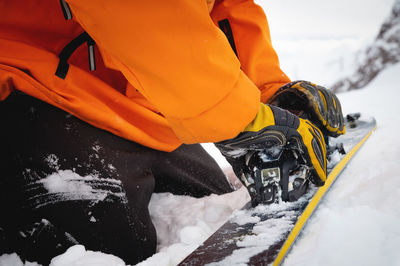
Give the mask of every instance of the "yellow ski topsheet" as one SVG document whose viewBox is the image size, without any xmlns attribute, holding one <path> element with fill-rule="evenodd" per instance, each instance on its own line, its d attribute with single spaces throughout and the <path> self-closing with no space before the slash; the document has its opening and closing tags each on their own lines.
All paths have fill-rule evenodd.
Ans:
<svg viewBox="0 0 400 266">
<path fill-rule="evenodd" d="M 311 215 L 326 192 L 331 186 L 335 180 L 342 171 L 349 161 L 365 142 L 373 132 L 376 128 L 376 124 L 367 135 L 345 155 L 340 161 L 332 170 L 329 174 L 324 186 L 320 187 L 315 194 L 299 218 L 284 244 L 280 250 L 276 258 L 273 263 L 273 265 L 280 265 L 297 237 L 299 233 L 305 224 L 308 219 Z"/>
</svg>

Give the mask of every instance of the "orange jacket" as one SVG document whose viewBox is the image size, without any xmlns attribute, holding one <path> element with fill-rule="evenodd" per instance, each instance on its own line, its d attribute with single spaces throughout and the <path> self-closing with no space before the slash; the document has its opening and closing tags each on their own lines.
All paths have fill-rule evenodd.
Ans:
<svg viewBox="0 0 400 266">
<path fill-rule="evenodd" d="M 290 81 L 280 69 L 277 56 L 272 47 L 266 19 L 261 8 L 250 1 L 229 0 L 216 2 L 211 13 L 212 1 L 165 1 L 93 0 L 68 0 L 74 20 L 65 20 L 59 1 L 49 0 L 35 1 L 31 0 L 19 1 L 0 0 L 0 100 L 5 99 L 13 89 L 17 89 L 60 108 L 97 127 L 104 129 L 122 137 L 159 150 L 171 151 L 183 143 L 214 142 L 234 137 L 255 117 L 260 100 L 265 101 L 283 84 Z M 60 61 L 58 56 L 64 47 L 85 30 L 95 41 L 96 71 L 89 71 L 87 45 L 80 45 L 68 59 L 69 69 L 64 79 L 54 74 Z M 226 19 L 230 22 L 237 56 L 223 32 L 218 28 L 219 22 Z"/>
</svg>

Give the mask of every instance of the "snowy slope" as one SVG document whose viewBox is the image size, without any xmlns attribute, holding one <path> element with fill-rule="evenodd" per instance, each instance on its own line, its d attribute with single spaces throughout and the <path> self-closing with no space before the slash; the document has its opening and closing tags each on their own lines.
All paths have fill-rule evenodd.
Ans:
<svg viewBox="0 0 400 266">
<path fill-rule="evenodd" d="M 286 260 L 285 265 L 400 265 L 400 255 L 398 251 L 400 244 L 400 152 L 400 144 L 398 137 L 400 130 L 400 63 L 381 73 L 366 89 L 338 95 L 346 112 L 360 111 L 364 113 L 372 114 L 377 118 L 378 128 L 334 185 L 305 229 L 301 237 Z"/>
<path fill-rule="evenodd" d="M 381 71 L 387 67 L 395 64 L 400 61 L 400 0 L 396 0 L 390 15 L 386 18 L 373 42 L 364 48 L 358 51 L 354 61 L 356 66 L 352 73 L 336 81 L 330 88 L 336 92 L 340 91 L 340 92 L 362 88 L 372 80 Z"/>
</svg>

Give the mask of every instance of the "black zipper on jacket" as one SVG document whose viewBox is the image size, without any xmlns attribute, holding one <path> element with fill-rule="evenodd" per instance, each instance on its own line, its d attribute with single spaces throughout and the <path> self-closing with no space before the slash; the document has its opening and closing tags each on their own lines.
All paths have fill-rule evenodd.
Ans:
<svg viewBox="0 0 400 266">
<path fill-rule="evenodd" d="M 218 21 L 219 28 L 223 31 L 227 38 L 229 42 L 231 47 L 238 58 L 238 55 L 236 47 L 232 30 L 230 23 L 228 19 L 223 19 L 225 20 Z"/>
<path fill-rule="evenodd" d="M 86 42 L 88 47 L 89 65 L 89 69 L 92 71 L 96 70 L 95 57 L 95 41 L 91 38 L 87 32 L 83 32 L 69 43 L 65 46 L 58 56 L 59 58 L 59 63 L 55 75 L 61 78 L 61 79 L 65 79 L 69 69 L 69 65 L 67 61 L 76 49 Z M 61 9 L 66 20 L 72 20 L 72 13 L 70 8 L 68 4 L 64 0 L 60 0 Z"/>
<path fill-rule="evenodd" d="M 68 20 L 72 19 L 72 13 L 69 6 L 65 1 L 66 0 L 60 0 L 60 2 L 63 14 L 65 19 Z"/>
</svg>

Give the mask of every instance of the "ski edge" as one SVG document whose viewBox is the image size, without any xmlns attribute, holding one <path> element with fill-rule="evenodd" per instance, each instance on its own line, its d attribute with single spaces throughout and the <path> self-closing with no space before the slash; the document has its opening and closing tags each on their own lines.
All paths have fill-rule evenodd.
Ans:
<svg viewBox="0 0 400 266">
<path fill-rule="evenodd" d="M 319 188 L 314 196 L 298 220 L 295 225 L 278 254 L 272 265 L 276 266 L 282 264 L 283 260 L 292 246 L 300 232 L 304 226 L 308 219 L 314 211 L 322 198 L 333 183 L 346 166 L 349 161 L 353 158 L 354 154 L 358 151 L 377 128 L 376 122 L 374 119 L 375 125 L 365 137 L 345 155 L 341 161 L 337 164 L 328 176 L 325 185 Z"/>
</svg>

